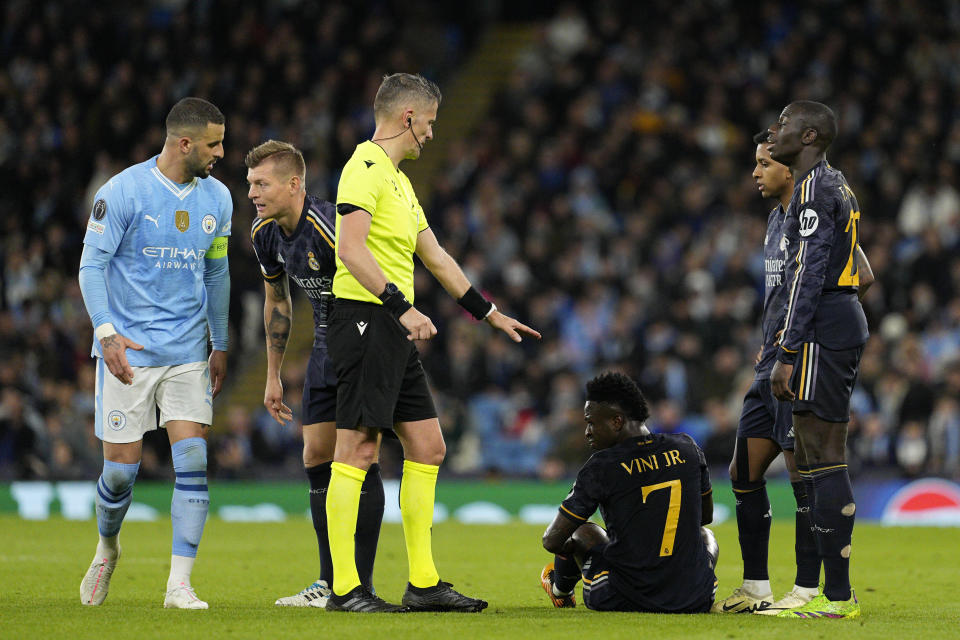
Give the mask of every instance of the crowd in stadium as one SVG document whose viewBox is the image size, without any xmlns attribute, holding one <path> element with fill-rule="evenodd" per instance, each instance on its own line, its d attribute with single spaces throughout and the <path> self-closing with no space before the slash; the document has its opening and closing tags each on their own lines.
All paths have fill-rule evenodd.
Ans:
<svg viewBox="0 0 960 640">
<path fill-rule="evenodd" d="M 847 3 L 822 0 L 808 3 L 645 2 L 643 16 L 615 2 L 564 5 L 537 19 L 537 44 L 521 53 L 488 112 L 472 132 L 444 128 L 442 103 L 435 136 L 453 139 L 424 208 L 437 236 L 479 289 L 545 336 L 517 348 L 464 314 L 431 277 L 418 280 L 417 306 L 433 317 L 440 335 L 420 347 L 450 447 L 449 468 L 463 474 L 503 473 L 552 478 L 569 475 L 583 461 L 583 382 L 603 368 L 618 368 L 636 379 L 652 404 L 651 429 L 693 434 L 713 464 L 728 464 L 743 394 L 752 378 L 763 282 L 761 243 L 771 202 L 762 200 L 753 181 L 754 134 L 774 121 L 791 99 L 819 99 L 835 108 L 841 124 L 829 161 L 844 172 L 862 205 L 861 242 L 877 279 L 864 300 L 872 334 L 863 357 L 850 426 L 850 463 L 861 472 L 960 477 L 960 116 L 959 11 L 944 14 L 902 2 Z M 246 231 L 254 213 L 246 197 L 244 153 L 268 137 L 291 141 L 305 152 L 310 192 L 333 199 L 340 168 L 355 145 L 372 133 L 371 97 L 386 71 L 420 72 L 446 86 L 493 16 L 451 17 L 384 1 L 363 12 L 342 3 L 285 3 L 235 12 L 223 1 L 87 7 L 6 2 L 0 32 L 0 169 L 7 213 L 0 222 L 0 478 L 95 478 L 102 458 L 93 430 L 92 329 L 75 279 L 92 195 L 113 173 L 160 151 L 163 116 L 180 96 L 202 95 L 226 113 L 226 156 L 213 171 L 233 191 L 231 378 L 243 376 L 244 354 L 262 351 L 261 280 Z M 225 423 L 214 425 L 212 464 L 214 477 L 258 477 L 300 473 L 298 431 L 237 406 L 220 411 Z M 296 414 L 305 363 L 288 353 L 286 387 Z M 146 448 L 141 474 L 169 477 L 163 447 Z"/>
</svg>

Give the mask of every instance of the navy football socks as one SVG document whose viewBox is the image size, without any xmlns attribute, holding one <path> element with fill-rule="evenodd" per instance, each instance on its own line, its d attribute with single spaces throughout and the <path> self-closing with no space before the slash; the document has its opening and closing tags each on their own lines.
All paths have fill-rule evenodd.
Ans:
<svg viewBox="0 0 960 640">
<path fill-rule="evenodd" d="M 374 463 L 369 468 L 361 488 L 361 492 L 355 537 L 355 558 L 358 574 L 362 584 L 368 587 L 372 587 L 373 572 L 385 502 L 383 483 L 379 464 Z"/>
<path fill-rule="evenodd" d="M 846 464 L 838 463 L 826 463 L 810 466 L 807 473 L 813 482 L 815 494 L 812 512 L 819 553 L 823 563 L 825 581 L 824 594 L 830 600 L 850 600 L 849 563 L 852 535 L 855 517 L 855 504 Z"/>
<path fill-rule="evenodd" d="M 310 511 L 317 539 L 320 564 L 320 573 L 319 578 L 332 587 L 333 581 L 333 566 L 331 557 L 327 532 L 326 501 L 326 496 L 331 474 L 331 463 L 329 461 L 316 466 L 304 468 L 310 483 L 309 496 Z"/>
<path fill-rule="evenodd" d="M 815 588 L 819 585 L 820 567 L 820 559 L 811 519 L 810 495 L 803 481 L 791 482 L 796 503 L 795 530 L 795 553 L 797 568 L 795 585 L 808 588 Z"/>
<path fill-rule="evenodd" d="M 581 577 L 581 571 L 575 559 L 572 555 L 568 556 L 555 555 L 554 564 L 554 574 L 553 581 L 556 589 L 563 593 L 568 593 L 572 592 Z"/>
<path fill-rule="evenodd" d="M 768 580 L 768 552 L 771 524 L 771 513 L 769 500 L 764 481 L 755 482 L 733 481 L 732 485 L 736 500 L 736 515 L 743 566 L 743 580 Z"/>
</svg>

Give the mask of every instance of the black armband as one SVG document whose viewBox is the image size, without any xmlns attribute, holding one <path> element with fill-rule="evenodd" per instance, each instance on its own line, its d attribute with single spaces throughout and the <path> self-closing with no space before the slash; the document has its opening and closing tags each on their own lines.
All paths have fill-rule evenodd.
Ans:
<svg viewBox="0 0 960 640">
<path fill-rule="evenodd" d="M 406 299 L 402 291 L 394 284 L 388 282 L 383 292 L 379 295 L 379 299 L 383 305 L 394 317 L 398 319 L 408 310 L 412 308 L 412 304 Z"/>
<path fill-rule="evenodd" d="M 366 210 L 362 208 L 352 204 L 346 203 L 341 203 L 336 205 L 337 214 L 338 212 L 341 216 L 356 212 L 357 211 L 362 211 L 366 212 Z"/>
<path fill-rule="evenodd" d="M 496 306 L 490 301 L 483 297 L 481 293 L 471 286 L 463 296 L 456 301 L 477 320 L 483 320 L 491 313 L 496 310 Z"/>
</svg>

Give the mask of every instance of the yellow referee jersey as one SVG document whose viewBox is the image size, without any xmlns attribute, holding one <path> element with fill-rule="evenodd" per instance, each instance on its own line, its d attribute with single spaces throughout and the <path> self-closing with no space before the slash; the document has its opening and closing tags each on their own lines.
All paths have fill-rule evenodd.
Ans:
<svg viewBox="0 0 960 640">
<path fill-rule="evenodd" d="M 412 304 L 414 300 L 413 256 L 415 252 L 418 234 L 429 226 L 409 180 L 394 164 L 381 147 L 369 140 L 357 146 L 354 153 L 344 167 L 339 183 L 336 201 L 337 205 L 348 204 L 362 209 L 373 215 L 366 244 L 389 281 L 395 284 Z M 333 292 L 336 298 L 380 303 L 378 298 L 361 285 L 337 256 Z M 338 214 L 336 220 L 336 244 L 339 251 L 342 216 Z"/>
</svg>

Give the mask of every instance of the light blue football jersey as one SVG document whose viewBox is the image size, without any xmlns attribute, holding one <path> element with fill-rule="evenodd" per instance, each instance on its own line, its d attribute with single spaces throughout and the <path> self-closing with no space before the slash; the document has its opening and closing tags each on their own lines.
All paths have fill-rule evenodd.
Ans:
<svg viewBox="0 0 960 640">
<path fill-rule="evenodd" d="M 113 254 L 105 270 L 109 310 L 117 332 L 144 346 L 142 351 L 126 350 L 126 356 L 131 366 L 165 366 L 205 360 L 207 356 L 207 297 L 203 279 L 205 266 L 204 257 L 215 237 L 230 236 L 232 220 L 232 198 L 226 186 L 214 178 L 194 179 L 185 185 L 173 182 L 161 173 L 155 157 L 130 167 L 112 178 L 98 190 L 83 242 Z M 101 356 L 99 341 L 94 340 L 92 355 Z"/>
</svg>

